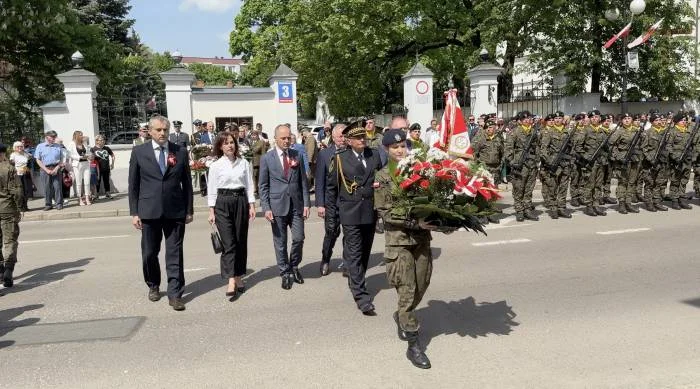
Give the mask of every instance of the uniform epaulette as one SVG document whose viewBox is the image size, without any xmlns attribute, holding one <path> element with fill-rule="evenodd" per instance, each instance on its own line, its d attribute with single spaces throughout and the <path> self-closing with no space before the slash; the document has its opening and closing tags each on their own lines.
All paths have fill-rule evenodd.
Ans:
<svg viewBox="0 0 700 389">
<path fill-rule="evenodd" d="M 341 149 L 336 149 L 336 151 L 335 155 L 338 155 L 349 150 L 349 148 L 343 148 Z"/>
</svg>

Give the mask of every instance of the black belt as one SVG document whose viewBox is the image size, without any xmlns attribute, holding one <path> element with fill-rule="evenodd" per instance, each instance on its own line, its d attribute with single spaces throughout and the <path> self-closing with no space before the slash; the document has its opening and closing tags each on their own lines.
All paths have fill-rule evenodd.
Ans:
<svg viewBox="0 0 700 389">
<path fill-rule="evenodd" d="M 59 164 L 52 164 L 48 165 L 45 165 L 46 168 L 50 168 L 55 167 Z"/>
<path fill-rule="evenodd" d="M 228 189 L 226 188 L 220 188 L 217 190 L 217 194 L 222 195 L 229 195 L 236 196 L 245 194 L 245 188 Z"/>
</svg>

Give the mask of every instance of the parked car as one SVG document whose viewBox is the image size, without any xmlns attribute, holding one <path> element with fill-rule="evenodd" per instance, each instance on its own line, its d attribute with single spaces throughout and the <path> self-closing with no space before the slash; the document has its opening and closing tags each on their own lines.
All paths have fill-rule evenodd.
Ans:
<svg viewBox="0 0 700 389">
<path fill-rule="evenodd" d="M 135 139 L 139 137 L 139 131 L 123 131 L 115 134 L 109 140 L 108 144 L 132 144 Z"/>
</svg>

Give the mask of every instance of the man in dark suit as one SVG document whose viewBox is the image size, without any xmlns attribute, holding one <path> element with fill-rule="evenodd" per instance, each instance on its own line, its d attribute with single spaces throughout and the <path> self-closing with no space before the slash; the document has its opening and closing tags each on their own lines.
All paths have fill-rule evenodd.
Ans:
<svg viewBox="0 0 700 389">
<path fill-rule="evenodd" d="M 337 153 L 329 168 L 325 200 L 326 210 L 332 214 L 338 213 L 343 231 L 343 257 L 344 265 L 348 272 L 348 284 L 357 305 L 364 315 L 375 316 L 373 300 L 366 289 L 365 275 L 374 238 L 376 219 L 374 207 L 374 179 L 376 171 L 383 167 L 378 152 L 366 146 L 366 133 L 364 120 L 350 124 L 344 131 L 347 144 L 346 149 Z"/>
<path fill-rule="evenodd" d="M 158 257 L 163 236 L 165 236 L 165 256 L 169 304 L 177 311 L 184 310 L 185 306 L 181 298 L 184 290 L 183 245 L 185 225 L 191 222 L 193 217 L 193 194 L 187 149 L 176 144 L 168 142 L 169 120 L 162 116 L 155 116 L 149 120 L 149 134 L 153 140 L 133 148 L 129 165 L 129 205 L 134 227 L 142 232 L 141 244 L 144 278 L 149 290 L 149 300 L 157 302 L 160 298 L 159 286 L 161 281 Z"/>
<path fill-rule="evenodd" d="M 182 122 L 180 121 L 173 121 L 174 132 L 169 135 L 169 141 L 178 145 L 185 148 L 188 148 L 190 144 L 190 137 L 185 133 L 181 132 Z"/>
<path fill-rule="evenodd" d="M 302 252 L 304 240 L 304 220 L 308 218 L 310 203 L 307 178 L 306 178 L 299 153 L 290 148 L 291 138 L 291 129 L 285 125 L 278 125 L 275 129 L 275 146 L 262 157 L 260 162 L 259 183 L 259 191 L 261 206 L 267 220 L 271 222 L 276 259 L 282 280 L 282 289 L 291 289 L 294 282 L 302 284 L 304 280 L 299 270 L 298 266 L 302 259 Z M 292 237 L 291 250 L 288 255 L 287 244 L 287 228 L 291 229 Z"/>
<path fill-rule="evenodd" d="M 339 218 L 337 213 L 332 214 L 327 211 L 325 203 L 325 195 L 327 184 L 328 169 L 331 162 L 337 152 L 345 147 L 345 140 L 343 132 L 346 127 L 346 124 L 337 124 L 332 131 L 332 140 L 328 147 L 320 151 L 318 155 L 315 180 L 315 200 L 319 217 L 324 219 L 325 232 L 322 249 L 322 257 L 320 270 L 321 276 L 327 276 L 330 272 L 330 261 L 335 244 L 340 234 L 340 225 Z"/>
</svg>

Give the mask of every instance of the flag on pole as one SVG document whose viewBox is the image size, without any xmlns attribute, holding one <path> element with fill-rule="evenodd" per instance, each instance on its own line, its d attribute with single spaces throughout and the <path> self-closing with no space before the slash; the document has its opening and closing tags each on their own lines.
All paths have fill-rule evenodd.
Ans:
<svg viewBox="0 0 700 389">
<path fill-rule="evenodd" d="M 440 139 L 432 146 L 438 147 L 446 151 L 453 157 L 471 158 L 473 154 L 468 134 L 467 127 L 465 123 L 461 108 L 458 101 L 456 89 L 451 89 L 445 92 L 445 108 L 439 128 Z"/>
<path fill-rule="evenodd" d="M 154 95 L 145 103 L 145 107 L 149 110 L 153 110 L 155 109 L 157 104 L 156 101 L 156 96 Z"/>
<path fill-rule="evenodd" d="M 651 26 L 647 32 L 640 36 L 635 39 L 635 40 L 628 44 L 628 48 L 630 49 L 640 45 L 648 41 L 651 37 L 661 25 L 663 21 L 663 17 L 653 25 Z"/>
<path fill-rule="evenodd" d="M 624 26 L 622 30 L 611 38 L 604 44 L 603 48 L 606 49 L 610 48 L 613 44 L 615 42 L 619 39 L 627 35 L 631 29 L 631 22 Z"/>
</svg>

